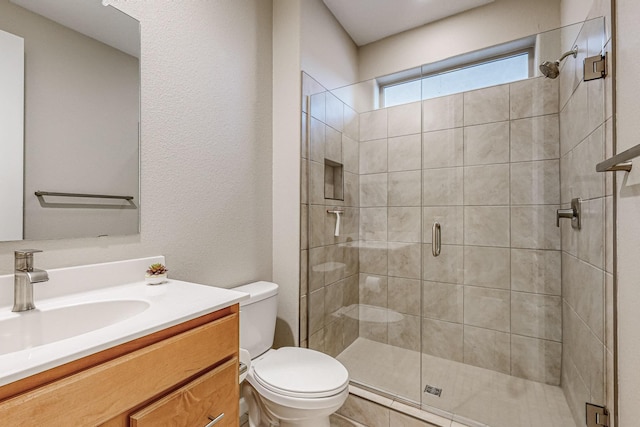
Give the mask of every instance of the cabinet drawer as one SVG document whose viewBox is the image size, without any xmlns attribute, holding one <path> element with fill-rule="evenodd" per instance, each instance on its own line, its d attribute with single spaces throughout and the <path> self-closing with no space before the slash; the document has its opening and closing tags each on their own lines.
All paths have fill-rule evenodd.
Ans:
<svg viewBox="0 0 640 427">
<path fill-rule="evenodd" d="M 164 397 L 130 416 L 130 427 L 154 427 L 165 426 L 204 427 L 217 417 L 220 422 L 214 423 L 215 427 L 230 426 L 236 426 L 239 418 L 238 409 L 239 388 L 238 383 L 238 360 L 235 358 L 230 361 L 209 372 L 202 375 L 188 384 Z"/>
<path fill-rule="evenodd" d="M 238 314 L 232 314 L 118 358 L 9 399 L 0 404 L 0 425 L 5 426 L 92 426 L 99 425 L 153 398 L 225 359 L 238 356 Z"/>
</svg>

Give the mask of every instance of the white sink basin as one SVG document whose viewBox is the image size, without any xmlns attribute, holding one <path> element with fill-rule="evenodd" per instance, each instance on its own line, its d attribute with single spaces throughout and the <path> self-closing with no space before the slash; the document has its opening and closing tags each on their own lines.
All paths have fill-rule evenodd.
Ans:
<svg viewBox="0 0 640 427">
<path fill-rule="evenodd" d="M 14 352 L 55 342 L 96 330 L 128 319 L 148 309 L 150 305 L 148 301 L 136 300 L 111 300 L 85 303 L 42 310 L 34 310 L 18 313 L 13 313 L 9 318 L 0 318 L 0 355 Z"/>
<path fill-rule="evenodd" d="M 34 284 L 34 298 L 37 309 L 28 312 L 12 313 L 14 275 L 0 275 L 0 386 L 4 385 L 101 351 L 120 345 L 235 304 L 249 296 L 240 292 L 171 279 L 160 285 L 150 286 L 143 281 L 145 269 L 153 263 L 165 263 L 164 257 L 144 258 L 83 266 L 48 269 L 49 282 Z"/>
</svg>

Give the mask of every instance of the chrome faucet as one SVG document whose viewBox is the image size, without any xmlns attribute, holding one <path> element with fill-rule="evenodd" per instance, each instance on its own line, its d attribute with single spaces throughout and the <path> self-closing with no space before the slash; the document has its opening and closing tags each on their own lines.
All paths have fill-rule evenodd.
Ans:
<svg viewBox="0 0 640 427">
<path fill-rule="evenodd" d="M 47 271 L 36 269 L 33 268 L 33 254 L 43 251 L 34 249 L 15 250 L 14 292 L 14 303 L 12 311 L 17 312 L 26 311 L 35 309 L 33 298 L 33 283 L 44 282 L 50 280 Z"/>
</svg>

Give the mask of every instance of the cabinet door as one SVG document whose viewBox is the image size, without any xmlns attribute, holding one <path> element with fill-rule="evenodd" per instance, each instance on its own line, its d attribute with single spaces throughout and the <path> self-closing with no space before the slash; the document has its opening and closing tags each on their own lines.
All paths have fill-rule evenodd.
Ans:
<svg viewBox="0 0 640 427">
<path fill-rule="evenodd" d="M 156 427 L 165 426 L 204 427 L 208 425 L 218 427 L 237 426 L 239 418 L 238 407 L 239 392 L 238 377 L 238 359 L 234 358 L 228 362 L 202 375 L 181 388 L 173 392 L 130 416 L 130 427 Z M 217 418 L 218 422 L 212 423 Z"/>
</svg>

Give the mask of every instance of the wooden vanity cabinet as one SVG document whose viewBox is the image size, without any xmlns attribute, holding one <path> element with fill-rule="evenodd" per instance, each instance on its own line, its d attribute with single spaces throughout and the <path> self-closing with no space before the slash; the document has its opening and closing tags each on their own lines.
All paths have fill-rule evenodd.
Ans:
<svg viewBox="0 0 640 427">
<path fill-rule="evenodd" d="M 24 426 L 46 426 L 156 427 L 165 426 L 204 427 L 218 416 L 216 427 L 238 426 L 239 415 L 238 410 L 239 391 L 238 376 L 239 326 L 239 309 L 238 304 L 104 351 L 19 381 L 0 387 L 0 418 L 3 427 Z"/>
</svg>

